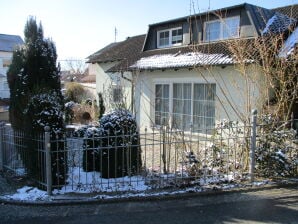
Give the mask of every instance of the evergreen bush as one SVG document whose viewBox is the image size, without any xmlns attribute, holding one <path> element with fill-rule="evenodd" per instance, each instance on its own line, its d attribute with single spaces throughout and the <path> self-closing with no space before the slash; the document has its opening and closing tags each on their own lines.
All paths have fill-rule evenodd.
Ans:
<svg viewBox="0 0 298 224">
<path fill-rule="evenodd" d="M 100 127 L 86 128 L 85 133 L 83 160 L 83 167 L 84 171 L 100 171 L 103 178 L 112 178 L 121 177 L 129 175 L 130 176 L 139 173 L 142 164 L 141 161 L 141 151 L 139 143 L 139 134 L 137 128 L 137 124 L 134 118 L 128 110 L 118 109 L 104 115 L 100 121 Z"/>
<path fill-rule="evenodd" d="M 100 128 L 102 128 L 103 136 L 101 145 L 102 145 L 101 155 L 102 165 L 102 177 L 106 178 L 123 177 L 121 176 L 131 175 L 139 173 L 141 166 L 141 152 L 139 134 L 136 121 L 133 115 L 127 110 L 121 109 L 117 109 L 103 116 L 100 121 Z"/>
<path fill-rule="evenodd" d="M 52 158 L 53 180 L 53 184 L 64 184 L 67 166 L 64 163 L 67 159 L 65 154 L 61 152 L 64 148 L 64 141 L 59 141 L 59 145 L 57 139 L 62 139 L 61 133 L 59 137 L 58 131 L 64 131 L 64 125 L 62 117 L 63 107 L 63 97 L 61 93 L 60 74 L 60 68 L 56 63 L 57 59 L 56 48 L 52 40 L 44 38 L 42 25 L 37 25 L 35 18 L 30 17 L 27 22 L 24 29 L 25 45 L 14 51 L 11 65 L 10 65 L 7 76 L 10 92 L 10 107 L 9 111 L 11 124 L 14 129 L 24 131 L 26 140 L 22 150 L 26 150 L 26 155 L 21 152 L 22 158 L 28 174 L 39 180 L 44 174 L 45 167 L 43 167 L 42 159 L 38 155 L 38 145 L 40 142 L 34 140 L 39 133 L 44 131 L 44 126 L 51 126 L 51 140 L 56 141 L 57 143 L 53 143 L 53 157 L 59 157 L 59 162 Z M 64 167 L 62 171 L 60 165 Z"/>
</svg>

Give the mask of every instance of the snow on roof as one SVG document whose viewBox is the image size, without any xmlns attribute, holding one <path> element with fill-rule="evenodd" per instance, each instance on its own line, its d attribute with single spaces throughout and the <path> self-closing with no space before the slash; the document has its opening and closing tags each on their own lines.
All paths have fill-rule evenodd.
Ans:
<svg viewBox="0 0 298 224">
<path fill-rule="evenodd" d="M 262 35 L 273 33 L 279 33 L 283 32 L 287 30 L 289 26 L 295 22 L 295 19 L 290 18 L 287 16 L 280 13 L 276 12 L 267 22 L 265 27 L 262 32 Z"/>
<path fill-rule="evenodd" d="M 197 65 L 211 65 L 226 64 L 230 64 L 234 63 L 234 60 L 230 57 L 226 55 L 222 54 L 205 54 L 197 52 L 188 52 L 190 53 L 180 54 L 174 54 L 156 55 L 148 57 L 143 57 L 130 67 L 132 68 L 143 69 L 151 69 L 172 68 L 189 67 Z"/>
<path fill-rule="evenodd" d="M 279 53 L 279 57 L 285 58 L 289 55 L 294 51 L 295 47 L 298 43 L 298 27 L 296 27 L 296 28 L 289 37 L 288 37 Z"/>
</svg>

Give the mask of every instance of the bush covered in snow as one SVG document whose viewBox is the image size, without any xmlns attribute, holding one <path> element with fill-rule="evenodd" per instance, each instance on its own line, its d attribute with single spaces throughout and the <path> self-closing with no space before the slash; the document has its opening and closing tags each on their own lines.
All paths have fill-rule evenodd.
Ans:
<svg viewBox="0 0 298 224">
<path fill-rule="evenodd" d="M 65 182 L 65 174 L 67 170 L 66 162 L 67 158 L 64 152 L 64 141 L 56 141 L 59 139 L 63 138 L 64 127 L 63 122 L 63 108 L 62 99 L 60 94 L 54 91 L 51 91 L 47 93 L 41 93 L 36 95 L 32 97 L 27 106 L 24 112 L 31 122 L 28 126 L 32 124 L 32 133 L 37 135 L 44 132 L 46 126 L 51 127 L 51 151 L 56 153 L 52 153 L 52 181 L 53 185 L 64 184 Z M 30 161 L 27 162 L 27 169 L 29 168 L 38 179 L 41 176 L 45 176 L 44 171 L 45 173 L 45 166 L 44 159 L 40 159 L 40 163 L 32 162 L 33 161 L 38 161 L 37 157 L 38 155 L 33 151 L 28 158 Z M 39 143 L 33 140 L 34 139 L 29 139 L 31 148 L 29 149 L 36 149 L 37 147 L 32 147 Z M 44 154 L 39 156 L 44 157 Z"/>
<path fill-rule="evenodd" d="M 257 149 L 255 154 L 256 156 L 256 171 L 259 176 L 271 177 L 286 176 L 293 176 L 297 175 L 298 157 L 298 150 L 297 146 L 293 141 L 295 138 L 295 130 L 291 129 L 287 127 L 286 123 L 282 124 L 279 122 L 272 120 L 269 116 L 265 116 L 261 118 L 263 123 L 261 131 L 261 137 L 258 141 Z"/>
<path fill-rule="evenodd" d="M 103 163 L 109 164 L 109 166 L 102 166 L 102 177 L 120 177 L 128 175 L 135 174 L 139 172 L 141 167 L 141 150 L 139 144 L 139 135 L 136 121 L 133 115 L 129 111 L 121 109 L 117 109 L 103 116 L 100 121 L 100 126 L 103 130 L 103 135 L 102 144 L 103 148 L 102 153 L 102 157 Z"/>
<path fill-rule="evenodd" d="M 79 131 L 79 135 L 84 134 L 85 138 L 84 142 L 83 169 L 86 171 L 100 171 L 103 178 L 111 178 L 120 177 L 128 175 L 132 175 L 138 173 L 141 167 L 141 153 L 139 143 L 139 134 L 137 128 L 137 124 L 134 117 L 126 110 L 119 109 L 104 115 L 100 121 L 100 127 L 85 128 Z"/>
<path fill-rule="evenodd" d="M 61 132 L 63 129 L 63 111 L 62 98 L 57 92 L 53 91 L 49 91 L 49 92 L 37 94 L 32 97 L 28 103 L 27 107 L 25 108 L 24 112 L 32 122 L 32 126 L 34 131 L 39 132 L 43 132 L 45 127 L 47 126 L 51 127 L 52 131 L 57 132 Z"/>
<path fill-rule="evenodd" d="M 259 176 L 269 177 L 288 176 L 292 176 L 296 174 L 297 176 L 298 156 L 298 150 L 295 151 L 295 147 L 291 146 L 290 143 L 292 140 L 295 132 L 289 131 L 274 131 L 269 133 L 261 138 L 258 145 L 256 152 L 256 171 Z"/>
<path fill-rule="evenodd" d="M 101 145 L 102 141 L 101 142 L 102 134 L 102 129 L 97 126 L 84 126 L 75 131 L 73 135 L 75 137 L 79 137 L 84 139 L 83 142 L 83 149 L 84 147 L 83 154 L 82 164 L 84 172 L 96 171 L 100 172 L 101 157 L 100 156 Z"/>
</svg>

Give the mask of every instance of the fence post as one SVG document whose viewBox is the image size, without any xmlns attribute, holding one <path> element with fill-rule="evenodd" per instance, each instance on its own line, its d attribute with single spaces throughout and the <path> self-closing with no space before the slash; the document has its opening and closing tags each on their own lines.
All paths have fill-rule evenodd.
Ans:
<svg viewBox="0 0 298 224">
<path fill-rule="evenodd" d="M 3 138 L 4 132 L 4 124 L 5 126 L 4 122 L 0 122 L 0 171 L 4 170 L 3 169 L 4 161 L 3 152 L 4 154 L 3 150 L 4 152 L 4 142 L 3 144 L 4 136 Z"/>
<path fill-rule="evenodd" d="M 47 126 L 44 128 L 45 132 L 45 146 L 46 164 L 46 173 L 47 189 L 47 193 L 48 195 L 52 195 L 52 180 L 51 163 L 51 154 L 50 149 L 51 151 L 50 134 L 50 128 L 51 127 Z"/>
<path fill-rule="evenodd" d="M 257 111 L 255 108 L 253 111 L 252 109 L 252 113 L 251 130 L 251 137 L 250 154 L 250 167 L 249 171 L 250 179 L 251 182 L 254 182 L 254 178 L 255 162 L 255 158 L 256 142 L 256 138 L 257 120 Z"/>
</svg>

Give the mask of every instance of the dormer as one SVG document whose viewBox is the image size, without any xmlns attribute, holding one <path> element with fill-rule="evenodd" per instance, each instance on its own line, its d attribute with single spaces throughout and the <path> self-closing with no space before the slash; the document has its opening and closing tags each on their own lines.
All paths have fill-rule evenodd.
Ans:
<svg viewBox="0 0 298 224">
<path fill-rule="evenodd" d="M 193 44 L 197 44 L 221 41 L 237 38 L 250 38 L 259 36 L 264 28 L 269 18 L 271 18 L 274 13 L 273 11 L 249 4 L 246 3 L 234 6 L 211 11 L 171 20 L 149 25 L 149 27 L 144 46 L 144 51 L 150 50 L 183 47 Z"/>
</svg>

